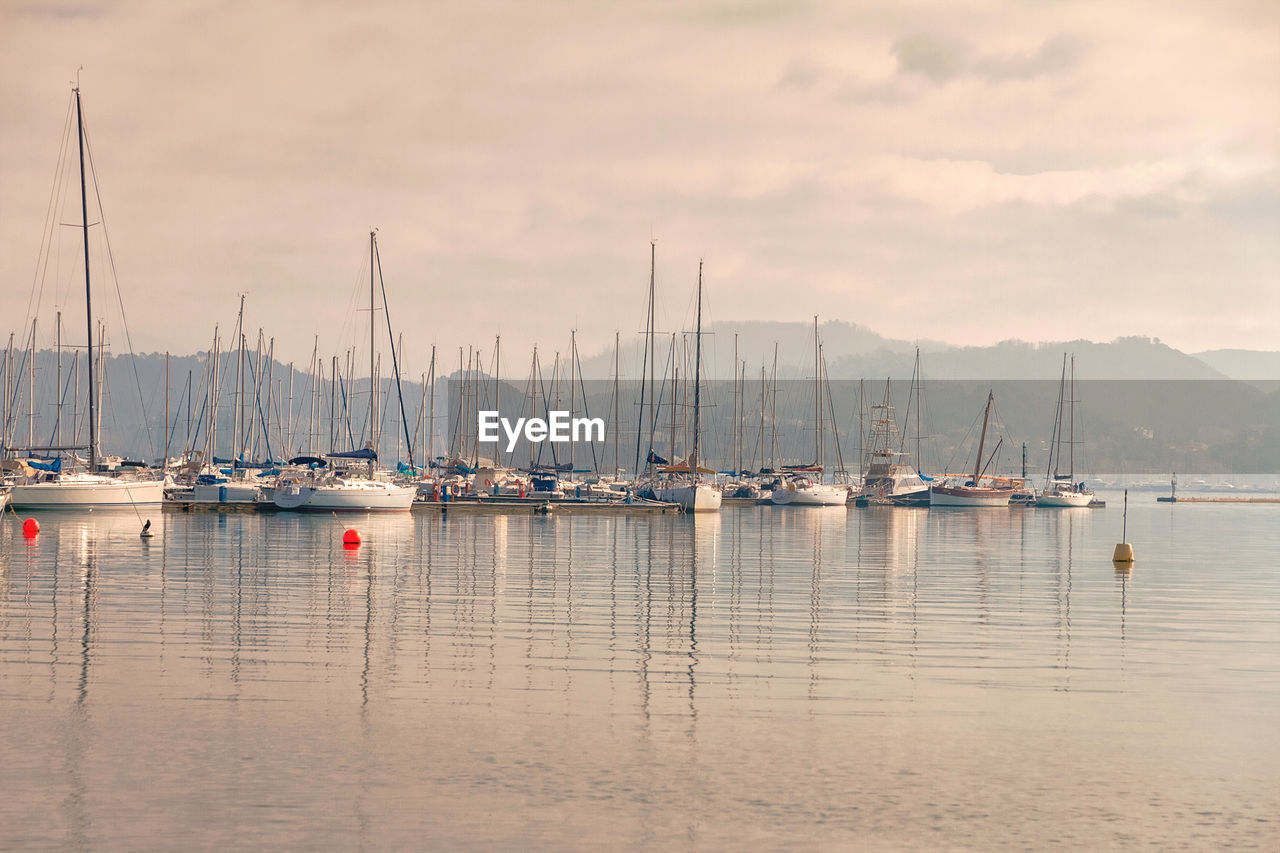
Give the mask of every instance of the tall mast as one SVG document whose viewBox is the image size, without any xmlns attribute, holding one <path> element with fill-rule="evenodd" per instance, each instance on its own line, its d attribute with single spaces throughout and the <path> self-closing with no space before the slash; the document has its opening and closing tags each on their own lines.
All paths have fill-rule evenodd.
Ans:
<svg viewBox="0 0 1280 853">
<path fill-rule="evenodd" d="M 613 426 L 615 459 L 614 460 L 615 476 L 620 468 L 619 445 L 620 430 L 619 367 L 620 332 L 616 330 L 615 335 L 614 397 L 614 409 Z"/>
<path fill-rule="evenodd" d="M 760 413 L 758 445 L 760 453 L 757 469 L 763 469 L 766 467 L 765 462 L 765 440 L 766 386 L 766 373 L 764 364 L 762 360 L 760 379 Z"/>
<path fill-rule="evenodd" d="M 32 317 L 32 321 L 30 341 L 30 355 L 28 366 L 29 415 L 28 420 L 28 447 L 32 447 L 34 443 L 34 421 L 35 397 L 34 393 L 36 349 L 36 331 L 37 327 L 36 318 Z"/>
<path fill-rule="evenodd" d="M 739 397 L 738 374 L 738 333 L 734 334 L 734 383 L 733 387 L 734 393 L 733 420 L 732 432 L 733 442 L 733 464 L 735 469 L 734 474 L 735 478 L 740 474 L 739 431 L 740 424 L 739 409 L 740 404 Z"/>
<path fill-rule="evenodd" d="M 1074 355 L 1071 359 L 1069 410 L 1069 476 L 1074 483 L 1074 400 Z"/>
<path fill-rule="evenodd" d="M 61 310 L 56 313 L 57 337 L 57 374 L 56 397 L 57 402 L 56 415 L 56 444 L 62 446 L 62 410 L 63 406 L 62 385 L 62 345 L 61 341 L 62 323 Z"/>
<path fill-rule="evenodd" d="M 167 468 L 170 446 L 170 430 L 169 426 L 170 412 L 170 354 L 166 350 L 165 357 L 165 446 L 163 459 L 163 463 Z"/>
<path fill-rule="evenodd" d="M 646 315 L 645 341 L 642 345 L 642 374 L 640 378 L 640 400 L 635 462 L 635 476 L 640 477 L 640 458 L 641 442 L 644 435 L 644 426 L 648 424 L 648 444 L 649 456 L 652 456 L 654 435 L 656 424 L 652 413 L 654 404 L 653 373 L 657 373 L 654 361 L 654 312 L 655 288 L 656 241 L 651 239 L 651 270 Z M 650 415 L 646 418 L 646 389 Z M 651 469 L 652 465 L 646 456 L 646 463 Z"/>
<path fill-rule="evenodd" d="M 569 418 L 572 423 L 576 401 L 575 372 L 575 365 L 577 353 L 576 346 L 576 329 L 571 329 L 571 344 L 569 356 L 569 373 L 570 401 Z M 569 441 L 569 478 L 573 480 L 575 465 L 575 442 Z"/>
<path fill-rule="evenodd" d="M 434 412 L 435 406 L 436 391 L 434 387 L 435 376 L 436 348 L 433 344 L 429 370 L 430 394 L 428 421 L 426 428 L 427 442 L 427 467 L 429 468 L 431 463 L 434 459 L 434 432 L 435 416 Z"/>
<path fill-rule="evenodd" d="M 82 210 L 83 247 L 85 276 L 86 308 L 87 350 L 89 355 L 88 386 L 89 430 L 88 466 L 91 472 L 97 467 L 98 441 L 96 412 L 97 408 L 97 391 L 95 373 L 93 369 L 93 317 L 91 303 L 91 294 L 86 179 L 85 175 L 84 134 L 80 91 L 77 85 L 75 91 L 77 121 Z"/>
<path fill-rule="evenodd" d="M 979 476 L 982 463 L 982 458 L 989 418 L 990 408 L 993 401 L 993 391 L 989 391 L 989 395 L 984 412 L 984 417 L 977 457 L 974 470 L 973 481 L 975 487 L 979 486 Z"/>
<path fill-rule="evenodd" d="M 776 407 L 777 397 L 777 371 L 778 343 L 776 340 L 773 356 L 771 379 L 770 410 L 771 434 L 771 468 L 776 470 L 778 466 L 779 447 L 778 441 Z"/>
<path fill-rule="evenodd" d="M 815 465 L 820 468 L 822 464 L 822 423 L 821 404 L 820 347 L 818 333 L 818 316 L 814 315 L 814 372 L 815 380 L 814 391 L 815 413 Z"/>
<path fill-rule="evenodd" d="M 1064 353 L 1062 372 L 1060 380 L 1060 386 L 1055 415 L 1055 422 L 1050 445 L 1050 458 L 1048 468 L 1046 472 L 1046 479 L 1050 481 L 1056 481 L 1060 461 L 1062 437 L 1062 422 L 1067 374 L 1067 354 Z"/>
<path fill-rule="evenodd" d="M 916 440 L 917 450 L 916 448 L 915 462 L 917 473 L 922 465 L 921 444 L 922 439 L 921 426 L 921 388 L 922 378 L 920 370 L 920 349 L 916 346 L 914 373 L 915 380 L 914 384 L 915 392 L 915 412 L 917 433 Z"/>
<path fill-rule="evenodd" d="M 702 275 L 703 263 L 700 258 L 699 267 L 695 343 L 694 417 L 691 465 L 692 463 L 694 483 L 699 480 L 698 464 L 700 431 L 700 363 L 702 316 Z"/>
<path fill-rule="evenodd" d="M 370 339 L 370 391 L 369 414 L 369 432 L 370 440 L 375 448 L 377 443 L 376 428 L 377 423 L 376 416 L 377 399 L 376 388 L 374 384 L 375 366 L 375 319 L 374 315 L 375 309 L 374 297 L 375 293 L 375 239 L 376 231 L 371 230 L 370 235 Z"/>
<path fill-rule="evenodd" d="M 192 380 L 193 370 L 189 369 L 188 374 L 186 391 L 187 407 L 186 430 L 184 441 L 184 448 L 190 450 L 192 426 L 192 418 L 193 402 L 191 397 L 192 389 Z"/>
</svg>

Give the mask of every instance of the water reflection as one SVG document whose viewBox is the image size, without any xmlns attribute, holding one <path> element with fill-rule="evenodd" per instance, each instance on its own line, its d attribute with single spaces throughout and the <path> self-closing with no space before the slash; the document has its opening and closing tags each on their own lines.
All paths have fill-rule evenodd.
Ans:
<svg viewBox="0 0 1280 853">
<path fill-rule="evenodd" d="M 842 842 L 888 827 L 911 846 L 928 846 L 910 827 L 930 825 L 962 847 L 996 827 L 1004 841 L 1035 847 L 997 805 L 1026 816 L 1059 807 L 1040 794 L 1087 766 L 1109 778 L 1108 790 L 1127 790 L 1134 778 L 1105 761 L 1121 745 L 1161 778 L 1202 779 L 1243 754 L 1230 739 L 1197 753 L 1195 767 L 1172 744 L 1198 742 L 1205 690 L 1244 707 L 1233 730 L 1257 730 L 1256 697 L 1280 695 L 1274 675 L 1248 656 L 1265 647 L 1265 615 L 1278 599 L 1269 569 L 1246 551 L 1230 587 L 1212 587 L 1194 563 L 1153 551 L 1141 591 L 1105 567 L 1114 535 L 1100 514 L 1043 512 L 939 513 L 907 508 L 794 512 L 746 506 L 706 517 L 413 515 L 347 518 L 198 514 L 165 516 L 150 543 L 139 540 L 133 514 L 54 518 L 30 546 L 9 526 L 0 530 L 0 651 L 3 662 L 0 726 L 9 743 L 39 742 L 0 770 L 9 801 L 0 805 L 0 846 L 22 848 L 47 835 L 59 846 L 141 846 L 129 823 L 160 831 L 173 820 L 217 846 L 245 846 L 229 827 L 248 826 L 270 844 L 283 826 L 306 846 L 411 846 L 429 820 L 443 846 L 572 846 L 602 822 L 625 844 L 735 846 L 744 820 L 755 835 L 777 843 L 824 825 Z M 136 765 L 183 781 L 150 788 L 129 775 Z M 339 536 L 346 525 L 361 529 L 364 545 L 344 550 Z M 1164 517 L 1130 511 L 1139 536 Z M 1127 719 L 1142 719 L 1143 739 L 1124 738 Z M 1237 672 L 1207 666 L 1235 654 Z M 176 846 L 187 836 L 163 836 L 155 846 Z M 1220 796 L 1215 809 L 1249 810 Z M 1104 827 L 1083 840 L 1112 842 Z M 1275 758 L 1261 737 L 1251 749 Z"/>
</svg>

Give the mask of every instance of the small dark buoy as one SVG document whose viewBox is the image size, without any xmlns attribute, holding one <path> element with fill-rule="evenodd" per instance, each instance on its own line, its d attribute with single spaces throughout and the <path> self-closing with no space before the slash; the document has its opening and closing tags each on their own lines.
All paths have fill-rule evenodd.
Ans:
<svg viewBox="0 0 1280 853">
<path fill-rule="evenodd" d="M 39 534 L 40 526 L 37 520 L 33 518 L 27 518 L 23 523 L 22 528 L 24 536 L 28 538 L 32 538 Z"/>
<path fill-rule="evenodd" d="M 352 528 L 346 530 L 343 535 L 342 539 L 343 545 L 356 546 L 361 545 L 361 535 L 356 529 Z"/>
</svg>

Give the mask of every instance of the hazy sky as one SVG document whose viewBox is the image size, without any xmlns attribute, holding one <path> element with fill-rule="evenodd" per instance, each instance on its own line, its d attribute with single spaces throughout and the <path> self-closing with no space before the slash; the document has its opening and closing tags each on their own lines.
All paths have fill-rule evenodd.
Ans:
<svg viewBox="0 0 1280 853">
<path fill-rule="evenodd" d="M 376 226 L 394 318 L 408 340 L 408 372 L 424 371 L 428 345 L 491 344 L 500 332 L 511 363 L 524 363 L 528 344 L 563 349 L 574 326 L 590 351 L 643 328 L 651 234 L 658 238 L 658 282 L 665 329 L 688 322 L 699 257 L 705 258 L 709 319 L 851 320 L 893 337 L 965 343 L 1152 335 L 1184 350 L 1280 347 L 1280 2 L 950 2 L 482 2 L 0 2 L 0 290 L 7 330 L 22 331 L 71 88 L 78 67 L 107 222 L 135 349 L 192 352 L 233 320 L 239 292 L 248 291 L 249 328 L 266 327 L 284 360 L 340 350 L 361 338 L 368 231 Z M 68 261 L 43 289 L 42 329 L 55 302 L 82 311 Z"/>
</svg>

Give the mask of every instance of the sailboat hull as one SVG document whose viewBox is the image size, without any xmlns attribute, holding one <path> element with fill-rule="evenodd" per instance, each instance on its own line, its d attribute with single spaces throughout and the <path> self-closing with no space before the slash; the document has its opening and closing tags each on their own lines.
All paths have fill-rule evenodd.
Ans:
<svg viewBox="0 0 1280 853">
<path fill-rule="evenodd" d="M 965 486 L 933 486 L 930 491 L 930 507 L 1008 507 L 1014 491 L 1010 488 L 988 488 Z"/>
<path fill-rule="evenodd" d="M 410 511 L 416 492 L 416 488 L 377 482 L 352 483 L 312 486 L 294 484 L 277 486 L 273 493 L 273 502 L 281 509 L 301 511 L 345 512 L 391 511 Z"/>
<path fill-rule="evenodd" d="M 1042 494 L 1036 499 L 1036 505 L 1040 507 L 1088 507 L 1093 498 L 1093 494 L 1088 492 L 1082 492 L 1071 490 L 1062 490 L 1057 492 Z"/>
<path fill-rule="evenodd" d="M 810 487 L 793 489 L 784 487 L 773 491 L 771 497 L 771 502 L 776 505 L 783 506 L 842 506 L 846 504 L 848 497 L 848 490 L 838 486 L 816 484 Z"/>
<path fill-rule="evenodd" d="M 705 482 L 678 486 L 660 487 L 654 489 L 654 496 L 659 501 L 678 504 L 684 512 L 711 512 L 720 510 L 722 499 L 721 492 Z"/>
<path fill-rule="evenodd" d="M 10 499 L 14 508 L 49 509 L 160 504 L 163 499 L 164 484 L 163 480 L 145 481 L 128 481 L 90 475 L 53 481 L 28 484 L 16 484 L 12 487 Z"/>
</svg>

